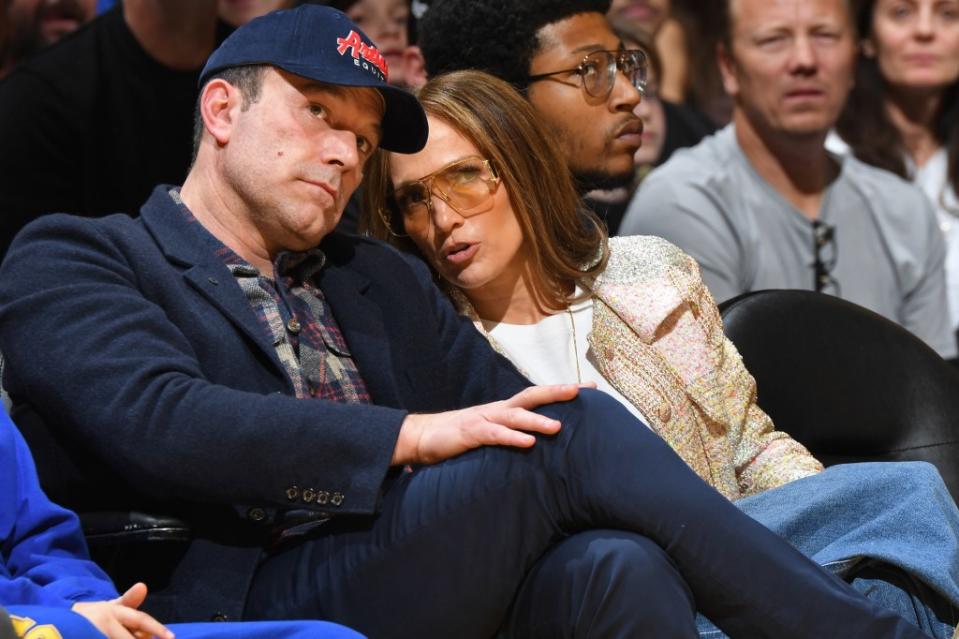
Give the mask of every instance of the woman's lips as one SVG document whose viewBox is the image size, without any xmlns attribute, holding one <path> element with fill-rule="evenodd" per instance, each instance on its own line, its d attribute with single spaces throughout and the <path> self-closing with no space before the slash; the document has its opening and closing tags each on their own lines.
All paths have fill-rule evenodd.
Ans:
<svg viewBox="0 0 959 639">
<path fill-rule="evenodd" d="M 939 56 L 935 54 L 912 54 L 904 57 L 907 63 L 919 66 L 929 66 L 937 64 L 939 61 Z"/>
<path fill-rule="evenodd" d="M 469 244 L 469 243 L 456 244 L 450 249 L 444 251 L 444 257 L 446 261 L 454 265 L 458 265 L 468 261 L 474 257 L 479 247 L 478 243 Z"/>
<path fill-rule="evenodd" d="M 658 17 L 659 11 L 646 3 L 640 2 L 621 9 L 619 13 L 630 19 L 637 21 L 649 21 L 654 18 Z"/>
</svg>

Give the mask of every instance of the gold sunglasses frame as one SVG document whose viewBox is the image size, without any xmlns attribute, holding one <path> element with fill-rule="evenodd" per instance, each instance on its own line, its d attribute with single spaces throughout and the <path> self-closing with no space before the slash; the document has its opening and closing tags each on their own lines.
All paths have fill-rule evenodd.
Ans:
<svg viewBox="0 0 959 639">
<path fill-rule="evenodd" d="M 477 155 L 466 157 L 448 164 L 425 176 L 407 183 L 404 187 L 414 184 L 423 184 L 430 196 L 425 202 L 430 221 L 432 222 L 433 214 L 432 195 L 438 197 L 442 200 L 462 217 L 469 217 L 480 214 L 480 212 L 471 213 L 462 210 L 450 202 L 448 195 L 442 191 L 433 189 L 433 183 L 436 177 L 454 167 L 471 161 L 480 160 L 492 177 L 487 180 L 482 180 L 488 185 L 490 197 L 494 196 L 502 181 L 491 160 Z M 377 212 L 387 231 L 390 235 L 400 238 L 406 238 L 411 237 L 406 233 L 399 233 L 394 230 L 389 218 L 401 213 L 395 205 L 385 209 L 381 207 Z M 395 192 L 390 194 L 389 199 L 395 203 Z"/>
</svg>

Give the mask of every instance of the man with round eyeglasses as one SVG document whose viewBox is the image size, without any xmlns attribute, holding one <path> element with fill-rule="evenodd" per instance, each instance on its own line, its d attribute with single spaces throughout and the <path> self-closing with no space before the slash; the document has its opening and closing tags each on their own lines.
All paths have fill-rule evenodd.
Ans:
<svg viewBox="0 0 959 639">
<path fill-rule="evenodd" d="M 640 102 L 646 75 L 646 57 L 640 50 L 626 50 L 605 16 L 610 0 L 577 0 L 570 2 L 541 0 L 519 3 L 502 0 L 435 0 L 422 19 L 420 45 L 426 60 L 427 72 L 431 77 L 449 71 L 471 68 L 481 69 L 508 81 L 524 93 L 554 134 L 582 193 L 630 184 L 633 174 L 633 155 L 641 144 L 642 122 L 632 111 Z"/>
<path fill-rule="evenodd" d="M 570 74 L 578 75 L 583 88 L 590 97 L 601 99 L 607 99 L 615 85 L 617 71 L 622 72 L 634 87 L 642 93 L 645 88 L 647 62 L 645 54 L 640 50 L 618 50 L 614 51 L 597 51 L 587 54 L 576 67 L 532 75 L 527 78 L 529 83 L 549 79 L 562 82 L 561 77 L 569 78 Z"/>
</svg>

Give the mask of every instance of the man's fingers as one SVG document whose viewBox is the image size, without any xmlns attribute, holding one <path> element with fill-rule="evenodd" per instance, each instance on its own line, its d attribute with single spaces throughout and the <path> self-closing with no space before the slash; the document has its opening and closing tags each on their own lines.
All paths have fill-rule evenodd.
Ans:
<svg viewBox="0 0 959 639">
<path fill-rule="evenodd" d="M 562 385 L 544 385 L 528 387 L 505 401 L 505 405 L 530 409 L 551 403 L 571 400 L 579 393 L 580 387 L 576 384 L 564 384 Z"/>
<path fill-rule="evenodd" d="M 534 445 L 536 440 L 533 435 L 496 424 L 489 424 L 487 429 L 483 433 L 481 444 L 487 446 L 506 446 L 520 448 L 528 448 Z"/>
<path fill-rule="evenodd" d="M 491 421 L 512 429 L 547 434 L 555 434 L 560 429 L 560 423 L 556 420 L 520 407 L 509 407 L 496 414 Z"/>
<path fill-rule="evenodd" d="M 100 629 L 108 639 L 136 639 L 124 626 L 117 618 L 110 617 L 107 623 L 107 629 Z"/>
<path fill-rule="evenodd" d="M 117 619 L 126 629 L 139 635 L 144 633 L 148 635 L 158 637 L 161 639 L 174 639 L 174 634 L 158 621 L 146 613 L 130 608 L 122 608 L 117 611 Z"/>
<path fill-rule="evenodd" d="M 147 595 L 147 587 L 143 582 L 138 582 L 132 586 L 115 601 L 121 605 L 136 609 L 141 606 Z"/>
<path fill-rule="evenodd" d="M 561 424 L 557 421 L 518 407 L 502 407 L 485 412 L 483 416 L 483 422 L 473 427 L 472 432 L 475 439 L 474 445 L 500 445 L 526 448 L 535 444 L 535 437 L 531 433 L 537 433 L 551 435 L 559 431 Z"/>
</svg>

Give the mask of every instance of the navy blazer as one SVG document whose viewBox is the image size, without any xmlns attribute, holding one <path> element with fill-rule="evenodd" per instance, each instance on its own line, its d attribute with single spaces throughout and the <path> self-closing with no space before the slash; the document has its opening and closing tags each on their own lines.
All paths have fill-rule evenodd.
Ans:
<svg viewBox="0 0 959 639">
<path fill-rule="evenodd" d="M 33 222 L 15 240 L 0 270 L 0 349 L 7 361 L 3 380 L 16 406 L 15 417 L 34 447 L 45 488 L 65 505 L 86 510 L 157 506 L 191 521 L 197 536 L 175 573 L 172 585 L 187 601 L 169 602 L 161 617 L 180 620 L 205 619 L 218 612 L 237 619 L 260 554 L 271 513 L 280 508 L 316 509 L 335 515 L 375 514 L 400 426 L 408 412 L 434 412 L 505 399 L 529 384 L 449 303 L 436 287 L 425 264 L 374 240 L 332 233 L 320 244 L 328 263 L 317 276 L 375 405 L 344 404 L 323 400 L 298 400 L 272 345 L 232 275 L 161 185 L 155 190 L 135 220 L 120 214 L 96 220 L 53 214 Z M 319 505 L 314 497 L 320 492 L 341 497 Z"/>
</svg>

